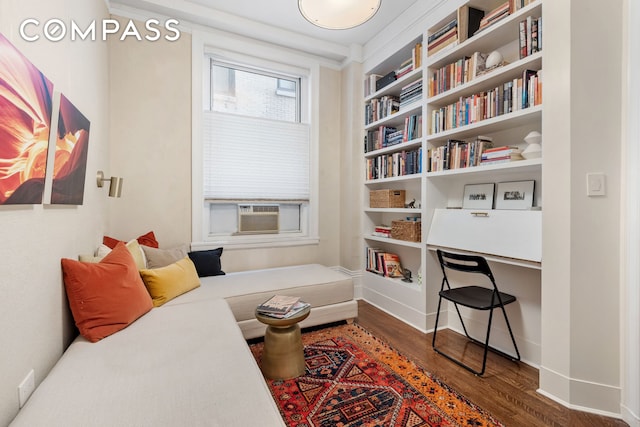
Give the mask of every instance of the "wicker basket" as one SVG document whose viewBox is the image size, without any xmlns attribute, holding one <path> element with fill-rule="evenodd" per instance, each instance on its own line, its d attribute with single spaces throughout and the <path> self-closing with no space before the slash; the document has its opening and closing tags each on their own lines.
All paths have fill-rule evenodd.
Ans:
<svg viewBox="0 0 640 427">
<path fill-rule="evenodd" d="M 405 198 L 406 190 L 398 190 L 384 189 L 382 190 L 374 190 L 370 191 L 370 208 L 405 208 Z"/>
<path fill-rule="evenodd" d="M 421 242 L 421 221 L 393 220 L 391 224 L 391 238 L 401 240 L 416 242 Z"/>
</svg>

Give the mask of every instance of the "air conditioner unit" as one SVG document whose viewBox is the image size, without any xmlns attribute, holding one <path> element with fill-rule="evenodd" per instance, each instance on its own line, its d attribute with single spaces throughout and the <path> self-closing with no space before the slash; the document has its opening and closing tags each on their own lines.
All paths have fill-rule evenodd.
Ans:
<svg viewBox="0 0 640 427">
<path fill-rule="evenodd" d="M 279 229 L 279 205 L 255 204 L 257 205 L 238 205 L 238 234 L 267 234 L 278 233 Z"/>
</svg>

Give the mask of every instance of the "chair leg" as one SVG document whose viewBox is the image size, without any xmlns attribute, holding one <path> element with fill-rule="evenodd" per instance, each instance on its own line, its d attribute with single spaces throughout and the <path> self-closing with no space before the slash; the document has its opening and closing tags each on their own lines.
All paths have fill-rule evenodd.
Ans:
<svg viewBox="0 0 640 427">
<path fill-rule="evenodd" d="M 483 358 L 481 370 L 476 370 L 466 364 L 437 348 L 435 344 L 435 338 L 440 311 L 442 297 L 440 298 L 436 318 L 436 325 L 432 342 L 432 346 L 434 351 L 478 376 L 482 376 L 486 369 L 486 364 L 488 352 L 489 350 L 506 358 L 513 361 L 520 361 L 520 355 L 504 306 L 501 307 L 517 357 L 515 357 L 496 348 L 489 345 L 493 313 L 493 309 L 490 310 L 486 335 L 484 342 L 472 337 L 468 333 L 457 304 L 453 303 L 457 312 L 465 334 L 470 341 L 482 347 L 483 347 Z"/>
</svg>

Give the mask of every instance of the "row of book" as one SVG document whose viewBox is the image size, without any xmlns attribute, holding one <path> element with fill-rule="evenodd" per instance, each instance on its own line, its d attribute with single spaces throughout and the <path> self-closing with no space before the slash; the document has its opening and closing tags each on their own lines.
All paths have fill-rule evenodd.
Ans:
<svg viewBox="0 0 640 427">
<path fill-rule="evenodd" d="M 259 314 L 282 319 L 291 317 L 308 307 L 310 307 L 310 304 L 302 301 L 300 297 L 295 296 L 275 295 L 258 306 L 256 310 Z"/>
<path fill-rule="evenodd" d="M 397 68 L 385 75 L 381 75 L 373 73 L 365 77 L 364 84 L 364 93 L 366 98 L 371 95 L 416 69 L 420 68 L 422 64 L 422 42 L 417 42 L 412 48 L 410 57 L 403 61 Z"/>
<path fill-rule="evenodd" d="M 432 172 L 455 169 L 478 166 L 481 164 L 483 153 L 493 147 L 493 142 L 491 137 L 483 136 L 478 136 L 472 141 L 467 141 L 451 139 L 441 146 L 429 149 L 427 155 L 428 172 Z"/>
<path fill-rule="evenodd" d="M 519 56 L 521 59 L 542 50 L 542 17 L 537 17 L 527 16 L 526 19 L 519 22 Z"/>
<path fill-rule="evenodd" d="M 422 115 L 412 115 L 405 118 L 404 125 L 404 129 L 399 129 L 389 126 L 380 126 L 376 129 L 368 131 L 365 137 L 364 153 L 366 153 L 417 139 L 422 137 Z"/>
<path fill-rule="evenodd" d="M 403 277 L 403 270 L 401 265 L 400 258 L 397 254 L 389 252 L 376 248 L 368 247 L 366 250 L 366 267 L 368 271 L 388 277 L 395 278 L 399 278 Z"/>
<path fill-rule="evenodd" d="M 428 96 L 434 96 L 469 82 L 484 73 L 487 53 L 475 52 L 470 56 L 465 56 L 432 72 L 429 77 L 428 84 Z"/>
<path fill-rule="evenodd" d="M 458 101 L 452 104 L 436 109 L 431 112 L 430 134 L 434 134 L 513 112 L 537 105 L 542 104 L 542 71 L 524 70 L 522 78 L 517 78 L 498 86 L 493 89 L 464 97 L 460 97 Z"/>
<path fill-rule="evenodd" d="M 400 97 L 400 110 L 408 105 L 421 99 L 422 97 L 423 80 L 419 79 L 401 88 Z"/>
<path fill-rule="evenodd" d="M 392 95 L 387 95 L 379 98 L 372 98 L 365 106 L 365 123 L 366 125 L 383 119 L 399 111 L 400 109 L 400 101 L 399 97 Z"/>
<path fill-rule="evenodd" d="M 405 150 L 398 152 L 382 155 L 367 159 L 366 164 L 366 179 L 370 180 L 395 177 L 414 174 L 422 172 L 422 147 L 412 150 Z"/>
</svg>

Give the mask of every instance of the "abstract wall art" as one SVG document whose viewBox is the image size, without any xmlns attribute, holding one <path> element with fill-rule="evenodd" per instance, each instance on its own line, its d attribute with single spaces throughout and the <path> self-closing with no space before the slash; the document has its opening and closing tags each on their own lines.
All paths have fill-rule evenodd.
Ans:
<svg viewBox="0 0 640 427">
<path fill-rule="evenodd" d="M 83 201 L 90 126 L 90 122 L 65 96 L 61 94 L 54 162 L 53 169 L 53 177 L 51 199 L 51 204 L 81 205 Z"/>
<path fill-rule="evenodd" d="M 43 198 L 48 146 L 51 124 L 53 84 L 0 33 L 0 205 L 23 204 L 41 204 Z"/>
</svg>

